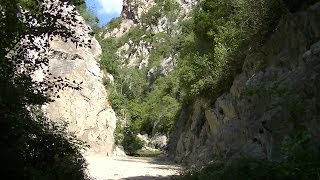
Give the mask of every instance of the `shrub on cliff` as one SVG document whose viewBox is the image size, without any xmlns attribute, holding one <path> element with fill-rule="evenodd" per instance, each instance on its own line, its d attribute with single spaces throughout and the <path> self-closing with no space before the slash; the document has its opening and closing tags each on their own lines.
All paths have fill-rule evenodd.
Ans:
<svg viewBox="0 0 320 180">
<path fill-rule="evenodd" d="M 128 127 L 125 127 L 124 132 L 124 138 L 122 144 L 122 145 L 124 148 L 126 154 L 131 156 L 136 155 L 138 150 L 140 150 L 143 146 L 143 142 L 136 136 L 137 134 L 133 132 L 133 130 Z"/>
<path fill-rule="evenodd" d="M 187 31 L 181 42 L 182 51 L 178 63 L 180 71 L 180 81 L 185 93 L 185 99 L 190 100 L 199 95 L 209 97 L 207 96 L 215 97 L 225 90 L 229 88 L 235 75 L 241 70 L 244 59 L 246 55 L 251 49 L 259 47 L 269 32 L 272 32 L 283 10 L 278 0 L 264 0 L 260 1 L 248 0 L 239 1 L 211 0 L 200 1 L 199 6 L 195 8 L 193 17 L 184 29 L 192 29 Z"/>
</svg>

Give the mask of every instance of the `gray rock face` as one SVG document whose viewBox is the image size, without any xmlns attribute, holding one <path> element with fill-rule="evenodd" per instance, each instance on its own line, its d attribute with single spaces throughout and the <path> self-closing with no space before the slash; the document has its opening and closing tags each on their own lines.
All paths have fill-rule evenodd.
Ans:
<svg viewBox="0 0 320 180">
<path fill-rule="evenodd" d="M 143 135 L 139 134 L 138 133 L 137 138 L 143 142 L 144 143 L 144 147 L 141 149 L 147 150 L 151 150 L 155 151 L 160 150 L 165 150 L 165 149 L 167 146 L 168 141 L 168 137 L 165 135 L 159 134 L 161 133 L 155 133 L 151 138 L 146 134 Z"/>
<path fill-rule="evenodd" d="M 133 1 L 127 0 L 123 0 L 123 8 L 121 14 L 121 21 L 119 27 L 112 29 L 109 31 L 105 33 L 104 38 L 114 37 L 118 38 L 122 36 L 130 30 L 131 28 L 136 26 L 140 21 L 140 19 L 143 13 L 147 12 L 151 7 L 155 5 L 155 1 L 153 0 L 137 0 Z"/>
<path fill-rule="evenodd" d="M 130 30 L 131 28 L 136 26 L 136 25 L 133 20 L 129 19 L 123 19 L 120 24 L 119 27 L 116 28 L 110 31 L 107 31 L 104 36 L 104 38 L 108 38 L 112 37 L 114 38 L 118 38 L 122 36 Z"/>
<path fill-rule="evenodd" d="M 153 0 L 137 0 L 133 1 L 127 0 L 123 0 L 123 9 L 121 14 L 124 19 L 129 19 L 137 23 L 140 20 L 141 16 L 143 13 L 148 11 L 155 3 L 155 1 Z"/>
<path fill-rule="evenodd" d="M 293 121 L 304 122 L 309 132 L 316 137 L 320 138 L 319 109 L 316 104 L 320 101 L 320 88 L 319 84 L 320 78 L 320 8 L 316 5 L 303 12 L 295 13 L 292 18 L 282 18 L 276 31 L 266 43 L 262 49 L 264 51 L 248 55 L 243 66 L 242 73 L 236 77 L 230 90 L 219 97 L 213 105 L 208 105 L 208 100 L 199 100 L 183 110 L 177 125 L 176 132 L 173 132 L 169 146 L 170 153 L 174 155 L 176 161 L 187 165 L 208 163 L 215 158 L 229 157 L 239 155 L 260 158 L 278 159 L 279 155 L 277 147 L 293 128 Z"/>
<path fill-rule="evenodd" d="M 91 47 L 82 47 L 71 42 L 71 41 L 66 42 L 55 36 L 50 43 L 49 69 L 53 77 L 69 78 L 71 81 L 82 82 L 81 86 L 82 90 L 75 90 L 70 88 L 66 88 L 62 91 L 58 93 L 58 96 L 55 101 L 44 106 L 43 108 L 51 119 L 55 121 L 63 121 L 69 123 L 69 130 L 82 140 L 86 141 L 90 146 L 92 150 L 102 152 L 111 156 L 114 142 L 113 133 L 116 125 L 116 119 L 114 111 L 110 106 L 107 100 L 107 93 L 102 83 L 103 74 L 100 70 L 98 63 L 99 57 L 101 53 L 101 48 L 97 40 L 93 37 L 89 35 L 90 29 L 85 25 L 83 18 L 79 16 L 77 19 L 82 23 L 74 29 L 82 40 L 86 42 L 91 42 Z"/>
<path fill-rule="evenodd" d="M 123 3 L 123 7 L 121 15 L 121 20 L 119 26 L 113 29 L 107 29 L 105 33 L 103 34 L 103 38 L 121 38 L 134 27 L 146 29 L 146 30 L 151 32 L 155 35 L 159 33 L 166 33 L 172 36 L 180 32 L 178 25 L 179 21 L 187 17 L 192 9 L 196 4 L 200 0 L 178 0 L 176 1 L 179 7 L 174 14 L 177 14 L 176 19 L 169 18 L 165 15 L 161 16 L 154 24 L 150 25 L 142 24 L 141 20 L 144 13 L 146 13 L 159 2 L 153 0 L 149 0 L 145 1 L 139 0 L 134 1 L 124 0 Z M 135 39 L 140 39 L 134 41 L 130 39 L 120 47 L 117 51 L 117 55 L 119 60 L 121 64 L 126 65 L 130 67 L 136 67 L 140 69 L 147 67 L 155 69 L 157 68 L 157 71 L 153 71 L 160 75 L 166 75 L 175 68 L 175 55 L 171 55 L 160 60 L 159 59 L 160 63 L 159 67 L 150 67 L 149 60 L 151 52 L 155 48 L 150 40 L 143 35 L 143 36 Z M 167 43 L 165 42 L 160 42 L 164 40 L 159 37 L 159 43 Z"/>
<path fill-rule="evenodd" d="M 164 150 L 167 146 L 168 139 L 166 135 L 161 135 L 160 133 L 156 133 L 151 139 L 148 145 L 150 147 L 156 149 Z"/>
<path fill-rule="evenodd" d="M 141 40 L 138 42 L 134 42 L 130 40 L 118 49 L 117 54 L 119 58 L 119 59 L 123 64 L 127 64 L 127 66 L 132 67 L 137 67 L 140 69 L 144 68 L 142 67 L 147 67 L 151 49 L 152 49 L 151 43 L 143 40 Z"/>
</svg>

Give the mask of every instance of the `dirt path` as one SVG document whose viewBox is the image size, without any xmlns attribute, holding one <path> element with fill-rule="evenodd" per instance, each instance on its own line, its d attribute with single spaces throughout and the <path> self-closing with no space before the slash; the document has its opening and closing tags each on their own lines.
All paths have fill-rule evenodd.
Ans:
<svg viewBox="0 0 320 180">
<path fill-rule="evenodd" d="M 86 155 L 85 156 L 88 162 L 88 170 L 90 175 L 98 180 L 116 180 L 120 179 L 127 180 L 155 180 L 159 179 L 164 180 L 170 179 L 169 175 L 170 176 L 174 175 L 178 175 L 181 170 L 180 167 L 166 161 L 158 160 L 161 158 L 153 158 L 131 157 L 107 157 L 101 154 L 95 154 L 91 153 Z"/>
</svg>

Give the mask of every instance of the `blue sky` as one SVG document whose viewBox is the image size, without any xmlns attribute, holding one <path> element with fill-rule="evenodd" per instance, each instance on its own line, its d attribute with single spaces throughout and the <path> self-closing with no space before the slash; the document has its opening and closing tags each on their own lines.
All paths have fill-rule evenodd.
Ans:
<svg viewBox="0 0 320 180">
<path fill-rule="evenodd" d="M 122 9 L 123 0 L 86 0 L 86 4 L 89 9 L 99 18 L 99 25 L 102 26 L 104 25 L 112 19 L 112 18 L 119 17 L 120 14 Z"/>
</svg>

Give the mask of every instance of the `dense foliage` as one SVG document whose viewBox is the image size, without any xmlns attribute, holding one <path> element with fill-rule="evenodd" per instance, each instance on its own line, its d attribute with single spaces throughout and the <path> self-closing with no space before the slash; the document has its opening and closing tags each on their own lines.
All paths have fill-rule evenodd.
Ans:
<svg viewBox="0 0 320 180">
<path fill-rule="evenodd" d="M 112 105 L 118 113 L 118 116 L 123 118 L 130 124 L 132 131 L 139 133 L 143 132 L 151 135 L 157 132 L 167 134 L 173 129 L 177 115 L 182 105 L 190 102 L 199 96 L 216 97 L 230 86 L 234 77 L 240 70 L 246 54 L 254 48 L 259 47 L 266 35 L 272 31 L 282 12 L 278 1 L 274 0 L 270 1 L 228 1 L 212 0 L 202 1 L 195 9 L 191 18 L 184 18 L 179 16 L 179 5 L 170 0 L 158 1 L 149 11 L 142 15 L 140 24 L 130 29 L 130 31 L 119 38 L 109 37 L 101 42 L 104 51 L 102 59 L 102 64 L 110 74 L 115 75 L 115 83 L 112 88 L 110 98 Z M 138 68 L 122 67 L 129 62 L 120 60 L 118 49 L 129 42 L 131 48 L 142 42 L 149 42 L 151 47 L 148 67 Z M 178 65 L 174 73 L 169 73 L 165 78 L 157 71 L 154 78 L 147 77 L 147 73 L 152 68 L 157 69 L 162 61 L 169 57 L 174 58 Z M 166 24 L 165 32 L 153 33 L 159 26 L 158 22 Z M 120 25 L 119 19 L 115 19 L 107 26 L 109 30 Z M 134 53 L 135 49 L 128 49 L 127 53 Z"/>
<path fill-rule="evenodd" d="M 278 0 L 265 0 L 257 1 L 249 0 L 239 1 L 207 0 L 201 2 L 195 10 L 193 17 L 187 25 L 186 30 L 186 35 L 182 42 L 182 49 L 181 58 L 179 62 L 180 74 L 180 85 L 185 89 L 186 100 L 193 99 L 197 96 L 216 97 L 231 86 L 234 76 L 241 70 L 244 59 L 247 53 L 260 47 L 261 44 L 266 36 L 273 31 L 282 12 L 281 7 Z"/>
<path fill-rule="evenodd" d="M 167 135 L 173 130 L 175 119 L 180 108 L 179 91 L 178 79 L 176 75 L 164 77 L 155 71 L 155 77 L 146 76 L 151 66 L 157 71 L 161 61 L 173 55 L 178 45 L 178 40 L 174 35 L 176 32 L 173 23 L 178 16 L 180 10 L 178 4 L 174 1 L 168 0 L 159 1 L 147 12 L 141 16 L 141 22 L 138 26 L 133 27 L 125 34 L 119 38 L 109 37 L 100 41 L 103 51 L 101 66 L 114 76 L 115 81 L 112 85 L 107 79 L 105 84 L 110 93 L 109 99 L 119 118 L 115 132 L 115 136 L 116 144 L 123 145 L 128 154 L 135 154 L 138 149 L 132 147 L 140 147 L 140 142 L 135 137 L 137 133 L 142 133 L 152 135 L 158 132 Z M 120 58 L 118 49 L 130 41 L 130 49 L 124 53 L 135 52 L 135 46 L 139 46 L 140 43 L 147 43 L 151 47 L 149 56 L 148 67 L 142 66 L 127 67 L 130 57 L 128 59 Z M 153 30 L 162 17 L 168 18 L 166 23 L 170 24 L 165 30 L 165 32 L 153 34 Z M 122 18 L 115 18 L 106 27 L 101 36 L 105 36 L 106 31 L 111 31 L 115 28 L 119 28 Z"/>
<path fill-rule="evenodd" d="M 188 102 L 198 96 L 209 98 L 213 100 L 223 92 L 229 89 L 235 74 L 241 70 L 243 61 L 246 55 L 257 50 L 263 45 L 264 41 L 274 30 L 280 17 L 298 10 L 313 1 L 249 1 L 251 0 L 237 1 L 207 0 L 201 2 L 198 8 L 195 9 L 193 17 L 186 25 L 185 30 L 186 35 L 182 42 L 182 55 L 179 61 L 180 79 L 180 84 L 185 91 L 185 100 Z M 275 160 L 265 159 L 249 159 L 246 157 L 239 157 L 231 159 L 223 159 L 199 170 L 192 170 L 180 179 L 275 179 L 319 179 L 320 162 L 318 149 L 313 148 L 319 146 L 319 142 L 309 134 L 301 120 L 304 116 L 305 111 L 300 105 L 295 96 L 282 89 L 266 89 L 262 88 L 251 93 L 255 94 L 270 93 L 274 96 L 278 96 L 286 99 L 285 103 L 277 105 L 290 112 L 294 128 L 278 148 L 281 155 L 279 159 Z"/>
<path fill-rule="evenodd" d="M 0 87 L 0 121 L 1 125 L 0 152 L 1 159 L 4 166 L 1 169 L 2 178 L 7 179 L 11 178 L 18 179 L 87 179 L 84 172 L 86 165 L 85 161 L 79 150 L 85 147 L 83 143 L 78 140 L 72 135 L 66 132 L 66 124 L 57 124 L 45 117 L 40 110 L 41 105 L 52 100 L 51 95 L 54 95 L 61 88 L 69 88 L 80 89 L 79 84 L 63 80 L 57 76 L 55 81 L 49 79 L 49 72 L 43 70 L 48 77 L 39 82 L 32 80 L 33 73 L 48 65 L 48 58 L 46 52 L 50 37 L 55 36 L 59 36 L 64 39 L 69 38 L 76 43 L 78 39 L 70 29 L 78 22 L 75 18 L 76 13 L 73 9 L 68 15 L 63 15 L 59 9 L 70 6 L 64 1 L 53 3 L 53 1 L 27 0 L 14 0 L 10 1 L 0 1 Z M 81 1 L 70 1 L 76 5 Z M 43 44 L 35 39 L 42 38 Z M 34 52 L 33 56 L 28 53 Z"/>
<path fill-rule="evenodd" d="M 247 55 L 260 50 L 265 40 L 269 38 L 276 28 L 279 20 L 283 15 L 287 15 L 302 8 L 315 0 L 304 1 L 300 0 L 291 1 L 283 0 L 201 0 L 193 10 L 190 17 L 186 17 L 180 14 L 180 6 L 173 0 L 158 0 L 155 5 L 141 16 L 139 24 L 132 28 L 125 34 L 119 38 L 109 37 L 101 41 L 104 52 L 102 59 L 102 64 L 107 71 L 115 76 L 114 84 L 107 84 L 107 88 L 111 91 L 110 100 L 120 119 L 115 134 L 117 143 L 124 143 L 125 136 L 123 128 L 127 127 L 134 133 L 146 133 L 153 136 L 157 132 L 168 134 L 173 130 L 181 108 L 190 104 L 198 98 L 204 98 L 212 102 L 232 85 L 234 77 L 241 71 L 243 63 Z M 141 66 L 128 67 L 131 54 L 135 53 L 137 45 L 141 47 L 141 43 L 150 47 L 147 66 Z M 162 61 L 168 58 L 174 59 L 175 67 L 174 71 L 164 75 L 159 71 Z M 120 26 L 121 18 L 113 20 L 107 27 L 109 31 Z M 123 50 L 124 44 L 129 45 L 129 50 Z M 256 69 L 263 67 L 264 63 L 259 61 L 260 65 Z M 140 56 L 141 60 L 147 57 Z M 124 55 L 130 55 L 124 58 Z"/>
</svg>

